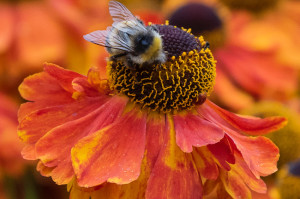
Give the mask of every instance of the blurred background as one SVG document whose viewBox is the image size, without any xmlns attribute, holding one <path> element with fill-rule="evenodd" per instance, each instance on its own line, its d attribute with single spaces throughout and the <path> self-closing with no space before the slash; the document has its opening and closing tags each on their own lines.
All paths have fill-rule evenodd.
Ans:
<svg viewBox="0 0 300 199">
<path fill-rule="evenodd" d="M 233 112 L 262 117 L 279 115 L 287 117 L 289 121 L 288 125 L 279 131 L 267 135 L 280 149 L 281 156 L 278 165 L 279 171 L 266 179 L 269 189 L 268 193 L 264 195 L 252 193 L 254 199 L 266 198 L 275 199 L 295 199 L 300 198 L 300 96 L 299 88 L 300 50 L 300 1 L 295 0 L 155 0 L 119 0 L 146 23 L 150 22 L 162 24 L 169 20 L 170 25 L 187 28 L 191 28 L 193 34 L 197 36 L 203 35 L 205 40 L 210 43 L 210 47 L 217 62 L 217 75 L 215 89 L 210 99 L 219 105 Z M 104 48 L 85 41 L 82 36 L 92 31 L 105 29 L 113 23 L 108 11 L 108 0 L 0 0 L 0 199 L 27 199 L 68 198 L 67 188 L 63 186 L 58 186 L 49 178 L 41 176 L 36 170 L 34 161 L 23 160 L 21 152 L 23 146 L 17 135 L 17 114 L 18 108 L 23 101 L 18 92 L 18 86 L 26 76 L 42 71 L 44 62 L 51 62 L 85 75 L 90 67 L 98 67 L 104 79 L 107 53 Z"/>
</svg>

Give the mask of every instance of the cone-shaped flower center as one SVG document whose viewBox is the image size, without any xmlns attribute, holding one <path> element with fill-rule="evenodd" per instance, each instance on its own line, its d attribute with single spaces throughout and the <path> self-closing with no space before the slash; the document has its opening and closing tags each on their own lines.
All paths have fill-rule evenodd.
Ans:
<svg viewBox="0 0 300 199">
<path fill-rule="evenodd" d="M 168 58 L 166 62 L 161 64 L 143 65 L 133 70 L 125 66 L 125 63 L 119 61 L 117 62 L 111 61 L 108 65 L 108 72 L 112 89 L 116 90 L 118 93 L 127 95 L 133 103 L 140 104 L 143 108 L 164 113 L 169 112 L 176 112 L 192 108 L 196 104 L 200 104 L 204 102 L 207 95 L 209 95 L 213 88 L 215 76 L 215 62 L 210 50 L 206 47 L 206 43 L 202 37 L 195 37 L 187 30 L 182 29 L 167 25 L 157 25 L 158 31 L 162 35 L 163 45 L 163 49 L 166 53 Z"/>
<path fill-rule="evenodd" d="M 240 9 L 247 10 L 254 13 L 258 13 L 262 11 L 266 10 L 275 6 L 276 6 L 279 1 L 280 0 L 242 0 L 244 1 L 238 0 L 221 0 L 221 2 L 222 2 L 230 8 L 233 9 Z"/>
<path fill-rule="evenodd" d="M 170 19 L 170 24 L 180 27 L 187 27 L 191 28 L 193 35 L 203 35 L 207 40 L 211 42 L 211 48 L 213 49 L 222 45 L 225 39 L 225 35 L 222 21 L 213 7 L 209 6 L 199 3 L 189 3 L 181 7 L 171 14 Z"/>
</svg>

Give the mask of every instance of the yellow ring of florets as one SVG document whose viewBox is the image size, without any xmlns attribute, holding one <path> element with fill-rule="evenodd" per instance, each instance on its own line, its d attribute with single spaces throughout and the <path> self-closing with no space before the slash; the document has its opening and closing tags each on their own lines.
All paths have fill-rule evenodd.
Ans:
<svg viewBox="0 0 300 199">
<path fill-rule="evenodd" d="M 193 108 L 198 103 L 205 100 L 206 96 L 210 94 L 213 89 L 216 74 L 215 61 L 209 49 L 202 49 L 200 51 L 194 50 L 187 53 L 183 52 L 181 56 L 176 57 L 174 56 L 169 60 L 162 64 L 143 67 L 133 70 L 128 68 L 121 62 L 110 61 L 108 64 L 108 72 L 111 89 L 116 91 L 117 93 L 126 95 L 130 98 L 132 102 L 141 105 L 143 109 L 148 108 L 149 110 L 166 113 L 169 112 L 176 112 Z M 205 44 L 202 37 L 199 38 L 201 44 Z"/>
</svg>

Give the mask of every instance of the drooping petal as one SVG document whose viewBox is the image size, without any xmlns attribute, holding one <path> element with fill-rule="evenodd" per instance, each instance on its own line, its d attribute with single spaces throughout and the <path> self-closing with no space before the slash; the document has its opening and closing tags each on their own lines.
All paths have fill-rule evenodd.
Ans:
<svg viewBox="0 0 300 199">
<path fill-rule="evenodd" d="M 234 172 L 229 172 L 223 171 L 221 170 L 220 174 L 220 178 L 224 186 L 224 188 L 226 191 L 232 198 L 237 199 L 252 199 L 251 194 L 251 192 L 247 186 L 238 174 Z M 220 198 L 222 197 L 220 194 Z"/>
<path fill-rule="evenodd" d="M 256 177 L 257 179 L 261 176 L 266 176 L 271 174 L 277 171 L 277 162 L 279 158 L 279 149 L 268 138 L 260 136 L 258 137 L 250 137 L 244 136 L 228 128 L 224 127 L 227 134 L 229 136 L 236 147 L 241 153 L 243 157 L 249 168 Z"/>
<path fill-rule="evenodd" d="M 146 198 L 150 199 L 153 198 L 170 198 L 174 199 L 187 198 L 191 199 L 193 198 L 198 199 L 202 197 L 202 185 L 195 165 L 190 154 L 185 153 L 180 150 L 176 143 L 175 136 L 175 132 L 173 120 L 172 116 L 168 115 L 168 119 L 167 124 L 165 131 L 165 141 L 153 170 L 149 179 L 147 188 L 146 193 Z"/>
<path fill-rule="evenodd" d="M 196 115 L 190 113 L 183 116 L 177 115 L 174 116 L 174 122 L 176 134 L 176 141 L 177 145 L 181 148 L 182 151 L 187 152 L 192 152 L 193 148 L 193 146 L 198 147 L 205 146 L 209 144 L 213 144 L 218 142 L 224 137 L 224 133 L 222 129 L 210 122 Z"/>
<path fill-rule="evenodd" d="M 219 107 L 213 103 L 208 100 L 207 99 L 205 103 L 199 107 L 198 112 L 202 115 L 207 119 L 211 121 L 216 121 L 214 122 L 220 123 L 226 126 L 229 124 L 238 129 L 251 135 L 262 135 L 278 129 L 286 125 L 286 119 L 282 117 L 269 117 L 264 119 L 253 117 L 247 117 L 234 114 Z"/>
<path fill-rule="evenodd" d="M 140 173 L 140 170 L 145 148 L 146 120 L 145 114 L 134 109 L 124 115 L 117 121 L 111 125 L 84 138 L 78 142 L 72 150 L 72 162 L 78 181 L 79 186 L 88 187 L 99 185 L 106 181 L 121 184 L 125 184 L 133 181 L 137 179 Z"/>
<path fill-rule="evenodd" d="M 196 148 L 192 153 L 193 158 L 195 162 L 195 164 L 198 170 L 199 175 L 207 179 L 214 180 L 218 179 L 219 173 L 218 167 L 211 153 L 207 148 L 208 147 L 202 147 L 200 148 Z"/>
<path fill-rule="evenodd" d="M 68 179 L 61 178 L 62 175 L 73 174 L 73 170 L 71 160 L 71 149 L 80 139 L 101 129 L 115 121 L 119 117 L 123 110 L 127 102 L 127 98 L 122 98 L 118 96 L 115 96 L 106 103 L 82 117 L 75 120 L 70 121 L 58 126 L 51 130 L 39 140 L 36 144 L 36 152 L 37 158 L 41 159 L 43 163 L 48 167 L 56 167 L 52 173 L 57 175 L 51 177 L 58 183 L 61 184 L 67 183 L 72 177 L 72 175 L 68 175 Z M 59 178 L 54 178 L 57 176 Z"/>
<path fill-rule="evenodd" d="M 212 145 L 208 145 L 207 147 L 209 150 L 218 161 L 221 167 L 222 166 L 225 170 L 229 171 L 230 169 L 230 165 L 227 163 L 234 164 L 235 162 L 234 153 L 227 138 L 228 137 L 226 137 L 221 140 L 221 141 L 217 143 Z"/>
<path fill-rule="evenodd" d="M 266 185 L 263 180 L 256 178 L 251 171 L 248 166 L 243 159 L 241 155 L 242 154 L 236 153 L 235 157 L 236 161 L 236 163 L 232 165 L 231 166 L 232 170 L 228 172 L 233 172 L 237 173 L 240 177 L 240 179 L 244 181 L 247 186 L 252 190 L 259 193 L 266 193 L 267 189 Z"/>
</svg>

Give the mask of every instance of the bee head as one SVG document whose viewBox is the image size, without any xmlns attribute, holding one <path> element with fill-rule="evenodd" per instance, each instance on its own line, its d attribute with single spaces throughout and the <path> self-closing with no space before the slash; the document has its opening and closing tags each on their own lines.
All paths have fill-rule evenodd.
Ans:
<svg viewBox="0 0 300 199">
<path fill-rule="evenodd" d="M 153 42 L 154 36 L 151 32 L 147 32 L 143 33 L 139 33 L 134 39 L 134 52 L 137 56 L 138 55 L 145 53 L 150 46 L 151 46 Z"/>
<path fill-rule="evenodd" d="M 157 62 L 161 63 L 165 61 L 165 57 L 166 57 L 162 49 L 162 39 L 159 33 L 158 34 L 158 29 L 154 26 L 147 26 L 146 29 L 148 31 L 142 32 L 140 33 L 135 36 L 133 40 L 134 47 L 134 51 L 132 59 L 135 63 L 140 64 L 146 63 L 150 64 L 156 62 Z"/>
</svg>

